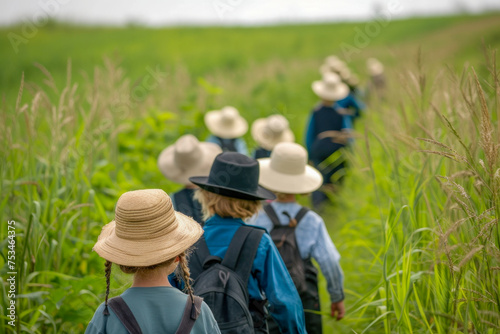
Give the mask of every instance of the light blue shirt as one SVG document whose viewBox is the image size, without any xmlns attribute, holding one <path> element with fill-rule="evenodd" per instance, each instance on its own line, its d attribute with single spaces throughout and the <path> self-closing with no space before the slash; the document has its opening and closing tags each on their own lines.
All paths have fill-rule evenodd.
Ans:
<svg viewBox="0 0 500 334">
<path fill-rule="evenodd" d="M 171 287 L 133 287 L 126 290 L 121 296 L 134 315 L 143 333 L 175 333 L 180 323 L 188 296 L 175 288 Z M 87 328 L 84 334 L 128 334 L 128 331 L 115 314 L 110 306 L 108 308 L 109 312 L 109 316 L 103 316 L 104 306 L 103 302 L 98 308 Z M 203 301 L 200 313 L 191 331 L 192 334 L 220 334 L 220 331 L 212 313 L 207 304 Z"/>
<path fill-rule="evenodd" d="M 343 282 L 343 273 L 339 263 L 340 255 L 329 235 L 323 220 L 317 213 L 310 211 L 301 219 L 295 231 L 298 249 L 303 260 L 313 258 L 318 263 L 327 282 L 327 288 L 330 295 L 331 302 L 338 302 L 344 299 Z M 294 202 L 287 203 L 275 202 L 271 203 L 282 225 L 289 225 L 289 218 L 282 211 L 288 212 L 291 217 L 295 217 L 302 206 Z M 262 210 L 251 218 L 247 223 L 265 228 L 270 233 L 273 228 L 273 224 L 265 212 Z"/>
<path fill-rule="evenodd" d="M 242 138 L 236 138 L 234 144 L 237 152 L 248 156 L 249 154 L 247 146 L 245 142 Z M 206 142 L 214 143 L 222 147 L 222 143 L 220 139 L 214 135 L 210 135 L 206 140 Z"/>
</svg>

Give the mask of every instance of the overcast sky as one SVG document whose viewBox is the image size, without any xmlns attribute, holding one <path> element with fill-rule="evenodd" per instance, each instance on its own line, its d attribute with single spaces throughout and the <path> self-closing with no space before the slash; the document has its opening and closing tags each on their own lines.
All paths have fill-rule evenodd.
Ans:
<svg viewBox="0 0 500 334">
<path fill-rule="evenodd" d="M 42 22 L 48 16 L 61 20 L 93 24 L 111 24 L 116 25 L 134 22 L 153 26 L 183 24 L 263 24 L 289 21 L 293 22 L 337 20 L 363 20 L 372 17 L 376 8 L 383 12 L 389 13 L 392 17 L 403 17 L 415 15 L 436 15 L 452 13 L 460 9 L 472 12 L 478 12 L 493 8 L 500 9 L 500 0 L 341 0 L 192 0 L 0 0 L 0 25 L 7 25 L 23 20 L 34 22 Z"/>
</svg>

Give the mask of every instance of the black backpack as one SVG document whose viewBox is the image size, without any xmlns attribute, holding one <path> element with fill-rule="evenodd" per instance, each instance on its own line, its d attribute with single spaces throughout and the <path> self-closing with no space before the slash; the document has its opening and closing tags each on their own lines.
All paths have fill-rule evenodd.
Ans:
<svg viewBox="0 0 500 334">
<path fill-rule="evenodd" d="M 191 275 L 194 281 L 193 288 L 196 294 L 202 297 L 212 311 L 222 334 L 254 333 L 254 324 L 249 307 L 250 302 L 247 285 L 253 263 L 261 238 L 265 231 L 258 228 L 247 226 L 242 226 L 236 232 L 228 248 L 224 259 L 210 255 L 208 247 L 203 237 L 195 245 L 195 251 L 191 257 L 189 263 Z"/>
<path fill-rule="evenodd" d="M 287 212 L 282 212 L 290 218 L 290 225 L 282 225 L 275 211 L 271 205 L 268 204 L 264 206 L 264 210 L 273 224 L 273 229 L 270 234 L 272 239 L 280 253 L 299 294 L 303 294 L 307 290 L 306 281 L 306 268 L 297 246 L 295 230 L 301 220 L 307 213 L 309 209 L 305 207 L 302 207 L 293 219 Z"/>
<path fill-rule="evenodd" d="M 229 139 L 225 138 L 217 137 L 218 141 L 219 139 L 221 150 L 222 148 L 223 152 L 237 152 L 236 143 L 237 138 L 233 138 Z"/>
<path fill-rule="evenodd" d="M 191 217 L 201 225 L 202 225 L 203 227 L 204 223 L 201 204 L 197 200 L 193 198 L 193 190 L 189 189 L 184 189 L 173 194 L 173 197 L 175 205 L 175 210 L 179 211 L 187 216 Z"/>
</svg>

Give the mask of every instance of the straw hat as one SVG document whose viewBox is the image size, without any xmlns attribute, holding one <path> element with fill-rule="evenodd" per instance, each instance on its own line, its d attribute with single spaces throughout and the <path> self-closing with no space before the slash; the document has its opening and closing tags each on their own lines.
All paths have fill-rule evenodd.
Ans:
<svg viewBox="0 0 500 334">
<path fill-rule="evenodd" d="M 158 159 L 158 167 L 165 177 L 177 183 L 184 184 L 189 184 L 189 177 L 195 175 L 208 175 L 212 164 L 215 158 L 222 150 L 219 145 L 213 143 L 199 142 L 197 138 L 189 134 L 179 138 L 174 145 L 169 146 L 162 151 Z"/>
<path fill-rule="evenodd" d="M 323 182 L 323 178 L 320 172 L 307 164 L 307 152 L 301 145 L 294 143 L 278 143 L 272 152 L 270 158 L 259 159 L 260 169 L 260 173 L 259 184 L 268 189 L 277 192 L 289 194 L 300 194 L 309 193 L 320 188 Z"/>
<path fill-rule="evenodd" d="M 316 95 L 325 100 L 332 101 L 337 101 L 347 97 L 349 93 L 349 89 L 347 85 L 341 81 L 341 79 L 338 74 L 332 73 L 325 73 L 322 80 L 318 81 L 314 81 L 312 84 L 312 89 Z"/>
<path fill-rule="evenodd" d="M 228 139 L 237 138 L 243 136 L 248 130 L 248 124 L 246 120 L 241 116 L 236 108 L 230 106 L 226 106 L 220 110 L 216 110 L 212 111 L 206 113 L 204 120 L 207 127 L 212 134 L 221 138 Z"/>
<path fill-rule="evenodd" d="M 257 119 L 252 125 L 251 132 L 254 139 L 261 147 L 267 150 L 272 150 L 277 143 L 281 142 L 293 142 L 295 139 L 293 132 L 289 129 L 289 123 L 285 117 L 281 115 L 271 115 L 270 117 Z"/>
<path fill-rule="evenodd" d="M 343 71 L 348 70 L 346 63 L 334 56 L 331 56 L 326 58 L 325 62 L 320 66 L 320 74 L 331 73 L 331 72 L 339 74 Z M 336 58 L 331 58 L 334 57 Z"/>
<path fill-rule="evenodd" d="M 382 63 L 378 60 L 375 58 L 369 58 L 366 63 L 368 71 L 371 76 L 376 76 L 382 74 L 384 71 L 384 67 Z"/>
<path fill-rule="evenodd" d="M 196 242 L 204 232 L 197 222 L 181 213 L 174 211 L 170 197 L 161 189 L 148 189 L 126 192 L 118 200 L 115 211 L 115 220 L 104 226 L 93 249 L 103 258 L 113 263 L 129 266 L 149 266 L 161 263 L 182 253 Z"/>
<path fill-rule="evenodd" d="M 188 180 L 209 192 L 228 197 L 249 200 L 253 200 L 276 199 L 275 195 L 270 191 L 259 186 L 259 163 L 255 160 L 237 152 L 224 152 L 217 156 L 212 166 L 210 173 L 208 177 L 192 177 Z"/>
</svg>

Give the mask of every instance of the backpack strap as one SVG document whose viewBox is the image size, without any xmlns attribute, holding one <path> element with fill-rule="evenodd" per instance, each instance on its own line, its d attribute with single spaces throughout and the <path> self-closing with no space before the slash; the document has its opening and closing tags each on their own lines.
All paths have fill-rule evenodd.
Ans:
<svg viewBox="0 0 500 334">
<path fill-rule="evenodd" d="M 273 224 L 274 227 L 280 227 L 281 225 L 280 221 L 275 210 L 274 209 L 271 204 L 265 204 L 263 208 L 265 212 Z"/>
<path fill-rule="evenodd" d="M 306 207 L 302 207 L 297 214 L 296 213 L 295 219 L 298 225 L 303 217 L 310 211 L 310 209 Z"/>
<path fill-rule="evenodd" d="M 188 296 L 183 313 L 180 324 L 175 334 L 185 334 L 190 333 L 194 325 L 196 320 L 201 312 L 201 307 L 203 299 L 197 296 L 193 296 L 193 300 Z"/>
<path fill-rule="evenodd" d="M 236 232 L 226 252 L 226 254 L 222 262 L 223 265 L 235 271 L 240 277 L 246 285 L 248 281 L 260 241 L 265 232 L 263 229 L 255 228 L 248 226 L 241 226 Z"/>
<path fill-rule="evenodd" d="M 172 195 L 175 209 L 192 218 L 203 226 L 204 222 L 201 212 L 202 212 L 202 208 L 199 202 L 193 198 L 193 190 L 185 188 L 177 192 Z"/>
<path fill-rule="evenodd" d="M 175 211 L 179 211 L 188 216 L 193 217 L 193 214 L 191 204 L 190 206 L 191 200 L 189 194 L 183 189 L 173 194 L 173 197 L 175 205 Z"/>
<path fill-rule="evenodd" d="M 125 327 L 130 334 L 142 334 L 142 331 L 137 321 L 132 312 L 126 303 L 120 295 L 116 297 L 112 298 L 108 301 L 109 308 L 110 307 L 121 322 Z"/>
</svg>

